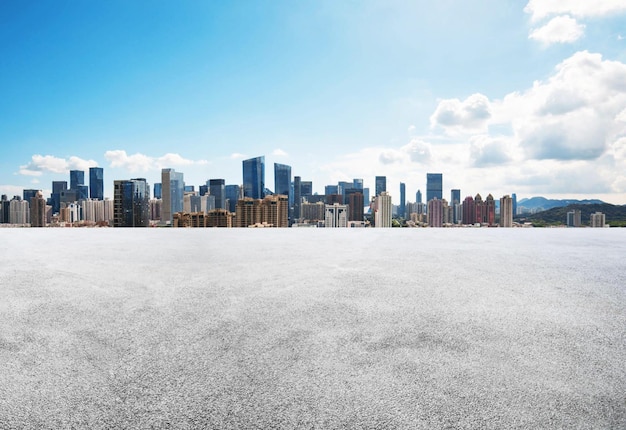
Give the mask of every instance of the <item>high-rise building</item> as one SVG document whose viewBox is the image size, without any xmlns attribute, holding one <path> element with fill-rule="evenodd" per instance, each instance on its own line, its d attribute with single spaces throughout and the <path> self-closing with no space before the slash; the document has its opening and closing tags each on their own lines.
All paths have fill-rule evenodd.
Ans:
<svg viewBox="0 0 626 430">
<path fill-rule="evenodd" d="M 512 193 L 511 198 L 512 196 L 512 204 L 513 216 L 517 215 L 517 198 L 516 193 Z"/>
<path fill-rule="evenodd" d="M 89 198 L 89 187 L 86 185 L 79 185 L 76 190 L 76 201 L 85 200 Z"/>
<path fill-rule="evenodd" d="M 52 193 L 51 195 L 52 211 L 54 214 L 59 213 L 60 209 L 61 197 L 61 193 L 67 190 L 67 181 L 52 181 Z"/>
<path fill-rule="evenodd" d="M 24 189 L 22 199 L 30 203 L 31 199 L 32 198 L 36 196 L 39 191 L 40 190 L 34 189 Z"/>
<path fill-rule="evenodd" d="M 225 186 L 225 200 L 229 203 L 227 208 L 230 212 L 235 213 L 236 211 L 237 202 L 241 197 L 241 187 L 238 185 L 231 184 Z"/>
<path fill-rule="evenodd" d="M 154 190 L 153 195 L 154 199 L 161 199 L 162 197 L 162 184 L 160 183 L 155 183 L 154 186 Z"/>
<path fill-rule="evenodd" d="M 442 200 L 443 198 L 442 173 L 427 173 L 427 181 L 426 200 L 427 202 L 435 198 Z"/>
<path fill-rule="evenodd" d="M 9 203 L 9 224 L 21 225 L 30 224 L 30 209 L 28 201 L 22 200 L 20 196 L 15 196 Z"/>
<path fill-rule="evenodd" d="M 215 209 L 225 209 L 225 198 L 226 200 L 225 191 L 225 179 L 209 179 L 209 194 L 215 197 Z"/>
<path fill-rule="evenodd" d="M 386 176 L 376 176 L 375 179 L 375 193 L 376 191 L 375 197 L 379 196 L 382 192 L 386 192 L 387 191 L 386 184 Z"/>
<path fill-rule="evenodd" d="M 289 211 L 288 200 L 288 196 L 280 194 L 265 196 L 261 203 L 261 222 L 271 225 L 274 227 L 281 228 L 289 227 L 289 222 L 288 217 Z"/>
<path fill-rule="evenodd" d="M 416 203 L 423 203 L 422 196 L 422 192 L 418 189 L 416 193 Z"/>
<path fill-rule="evenodd" d="M 261 199 L 254 199 L 250 197 L 242 197 L 244 198 L 237 200 L 235 220 L 235 227 L 248 227 L 257 224 L 261 222 Z"/>
<path fill-rule="evenodd" d="M 605 227 L 606 217 L 604 216 L 606 215 L 601 212 L 597 211 L 597 212 L 591 214 L 590 217 L 590 226 L 593 228 L 598 228 Z"/>
<path fill-rule="evenodd" d="M 338 203 L 333 203 L 335 204 L 325 206 L 325 227 L 330 228 L 348 228 L 348 209 L 347 205 L 343 205 Z"/>
<path fill-rule="evenodd" d="M 581 211 L 576 209 L 573 210 L 567 213 L 567 221 L 566 223 L 567 227 L 580 227 L 581 225 Z"/>
<path fill-rule="evenodd" d="M 400 182 L 400 197 L 399 212 L 399 216 L 403 218 L 406 218 L 406 187 L 405 183 Z"/>
<path fill-rule="evenodd" d="M 35 195 L 30 198 L 30 221 L 31 227 L 45 227 L 46 223 L 46 202 L 41 191 L 37 191 Z"/>
<path fill-rule="evenodd" d="M 454 224 L 457 224 L 461 222 L 461 193 L 460 189 L 452 189 L 451 194 L 450 207 L 452 211 L 452 218 L 451 222 Z"/>
<path fill-rule="evenodd" d="M 349 221 L 363 221 L 364 217 L 364 195 L 360 192 L 356 191 L 349 194 L 348 199 Z"/>
<path fill-rule="evenodd" d="M 325 193 L 324 193 L 326 196 L 339 194 L 337 185 L 326 185 L 325 188 Z"/>
<path fill-rule="evenodd" d="M 301 181 L 301 196 L 307 198 L 313 195 L 313 190 L 312 181 Z"/>
<path fill-rule="evenodd" d="M 85 181 L 84 180 L 84 171 L 78 170 L 70 170 L 70 188 L 71 190 L 75 190 L 77 189 L 79 185 L 84 185 Z"/>
<path fill-rule="evenodd" d="M 280 195 L 284 195 L 288 197 L 288 200 L 291 200 L 291 166 L 283 164 L 274 163 L 274 193 Z"/>
<path fill-rule="evenodd" d="M 7 195 L 2 195 L 0 201 L 0 223 L 4 224 L 8 224 L 9 223 L 10 211 L 10 202 Z"/>
<path fill-rule="evenodd" d="M 150 195 L 149 186 L 144 178 L 138 178 L 127 180 L 118 180 L 114 181 L 114 208 L 113 227 L 148 227 L 150 218 Z"/>
<path fill-rule="evenodd" d="M 431 227 L 442 227 L 444 222 L 444 216 L 447 205 L 445 201 L 436 197 L 428 201 L 428 210 L 427 208 L 428 225 Z"/>
<path fill-rule="evenodd" d="M 500 224 L 499 222 L 500 227 L 513 227 L 513 199 L 508 195 L 504 195 L 500 200 Z"/>
<path fill-rule="evenodd" d="M 363 183 L 363 179 L 359 178 L 355 178 L 354 180 L 353 178 L 353 188 L 359 190 L 363 191 L 364 184 Z"/>
<path fill-rule="evenodd" d="M 301 218 L 301 206 L 302 202 L 301 181 L 301 176 L 294 176 L 293 188 L 294 192 L 293 215 L 293 219 L 297 220 Z"/>
<path fill-rule="evenodd" d="M 184 181 L 184 176 L 182 172 L 177 172 L 173 169 L 169 168 L 163 168 L 161 177 L 162 195 L 161 222 L 166 225 L 171 225 L 174 213 L 183 211 L 184 190 L 185 186 Z"/>
<path fill-rule="evenodd" d="M 476 223 L 476 210 L 474 200 L 471 196 L 467 196 L 464 200 L 462 207 L 462 223 L 466 225 L 472 225 Z"/>
<path fill-rule="evenodd" d="M 264 197 L 265 183 L 265 168 L 264 155 L 254 158 L 242 161 L 243 173 L 243 179 L 244 197 L 249 197 L 255 199 L 261 199 Z"/>
<path fill-rule="evenodd" d="M 97 167 L 89 167 L 89 198 L 93 199 L 104 200 L 104 187 L 103 172 L 103 168 Z"/>
<path fill-rule="evenodd" d="M 388 192 L 384 191 L 375 198 L 375 205 L 376 209 L 375 214 L 375 227 L 380 228 L 386 228 L 391 227 L 392 223 L 393 208 L 392 201 L 391 197 Z"/>
<path fill-rule="evenodd" d="M 485 205 L 485 218 L 484 222 L 485 222 L 490 226 L 494 226 L 495 224 L 495 202 L 494 197 L 490 194 L 489 194 L 486 199 L 484 203 Z"/>
</svg>

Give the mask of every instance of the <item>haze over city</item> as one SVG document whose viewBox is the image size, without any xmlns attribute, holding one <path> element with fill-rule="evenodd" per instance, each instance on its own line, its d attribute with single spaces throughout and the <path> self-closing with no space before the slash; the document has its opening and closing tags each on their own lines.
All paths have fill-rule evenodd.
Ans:
<svg viewBox="0 0 626 430">
<path fill-rule="evenodd" d="M 0 46 L 2 50 L 0 122 L 1 159 L 0 194 L 19 195 L 23 189 L 41 189 L 49 196 L 51 181 L 66 180 L 70 169 L 106 168 L 105 195 L 112 198 L 113 180 L 144 176 L 151 185 L 160 182 L 161 168 L 170 167 L 184 172 L 186 183 L 200 185 L 210 178 L 223 178 L 228 183 L 241 183 L 241 160 L 265 154 L 267 164 L 282 163 L 292 166 L 292 174 L 313 182 L 315 192 L 324 193 L 323 186 L 362 177 L 366 188 L 374 189 L 374 176 L 386 176 L 389 191 L 398 202 L 400 181 L 406 183 L 408 197 L 425 188 L 426 172 L 443 172 L 445 190 L 460 189 L 463 195 L 516 193 L 518 197 L 597 198 L 613 204 L 626 204 L 626 3 L 619 1 L 544 1 L 514 2 L 493 0 L 480 2 L 372 1 L 368 2 L 164 3 L 131 2 L 26 4 L 9 0 L 0 9 Z M 267 175 L 267 187 L 273 190 L 273 175 Z"/>
</svg>

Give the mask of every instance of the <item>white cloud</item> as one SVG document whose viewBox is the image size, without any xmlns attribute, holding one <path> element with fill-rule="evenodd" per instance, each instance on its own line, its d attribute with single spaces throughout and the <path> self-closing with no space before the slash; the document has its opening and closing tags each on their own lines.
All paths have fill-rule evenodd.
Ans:
<svg viewBox="0 0 626 430">
<path fill-rule="evenodd" d="M 597 17 L 604 16 L 626 12 L 626 2 L 623 0 L 530 0 L 524 9 L 526 13 L 531 14 L 532 21 L 535 22 L 554 15 L 570 14 L 577 17 Z"/>
<path fill-rule="evenodd" d="M 509 143 L 505 137 L 494 138 L 486 135 L 477 135 L 470 138 L 470 151 L 473 162 L 473 167 L 500 166 L 508 163 L 512 159 L 508 152 Z"/>
<path fill-rule="evenodd" d="M 99 164 L 93 160 L 85 160 L 75 156 L 72 156 L 67 159 L 57 157 L 50 155 L 43 156 L 39 154 L 36 154 L 31 157 L 31 160 L 28 164 L 20 166 L 19 174 L 27 176 L 40 176 L 44 173 L 60 173 L 65 174 L 69 172 L 69 170 L 86 170 L 90 167 L 95 167 Z"/>
<path fill-rule="evenodd" d="M 409 143 L 401 148 L 402 151 L 408 154 L 411 161 L 415 163 L 427 164 L 431 161 L 432 157 L 431 144 L 427 142 L 421 140 L 417 138 L 413 138 Z"/>
<path fill-rule="evenodd" d="M 577 23 L 576 19 L 567 16 L 558 16 L 553 18 L 546 24 L 539 28 L 532 30 L 529 36 L 529 39 L 533 39 L 547 45 L 555 43 L 570 43 L 576 41 L 584 35 L 585 25 Z"/>
<path fill-rule="evenodd" d="M 288 155 L 284 150 L 277 148 L 279 149 L 275 149 L 272 154 L 275 156 L 283 157 L 287 157 Z"/>
<path fill-rule="evenodd" d="M 111 150 L 105 152 L 105 157 L 110 164 L 110 168 L 122 168 L 131 172 L 145 172 L 151 170 L 157 170 L 166 167 L 175 167 L 195 165 L 204 165 L 209 163 L 205 160 L 191 160 L 183 158 L 181 155 L 174 153 L 168 153 L 160 157 L 155 158 L 144 154 L 138 153 L 132 155 L 128 155 L 125 150 Z"/>
<path fill-rule="evenodd" d="M 243 159 L 247 157 L 245 154 L 238 153 L 234 153 L 229 157 L 232 159 Z"/>
<path fill-rule="evenodd" d="M 487 122 L 491 116 L 491 108 L 490 103 L 487 97 L 481 94 L 473 94 L 463 101 L 456 99 L 445 99 L 440 101 L 435 111 L 430 118 L 431 127 L 434 128 L 438 126 L 443 128 L 449 134 L 466 133 L 486 130 Z"/>
</svg>

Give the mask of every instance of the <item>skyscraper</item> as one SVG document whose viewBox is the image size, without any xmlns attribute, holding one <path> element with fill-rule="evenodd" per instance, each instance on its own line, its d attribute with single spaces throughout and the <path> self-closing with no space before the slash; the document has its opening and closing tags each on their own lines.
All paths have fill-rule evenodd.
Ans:
<svg viewBox="0 0 626 430">
<path fill-rule="evenodd" d="M 354 178 L 356 179 L 353 179 L 353 188 L 357 189 L 362 191 L 364 186 L 363 183 L 363 179 L 358 178 Z"/>
<path fill-rule="evenodd" d="M 398 215 L 403 218 L 406 218 L 406 188 L 405 183 L 400 182 L 400 196 L 399 213 Z"/>
<path fill-rule="evenodd" d="M 235 213 L 238 200 L 240 199 L 241 187 L 235 184 L 230 184 L 225 186 L 225 199 L 228 200 L 228 206 L 227 208 L 230 212 Z"/>
<path fill-rule="evenodd" d="M 225 179 L 211 179 L 207 182 L 209 182 L 209 194 L 215 197 L 215 209 L 225 209 L 225 198 L 226 200 L 225 191 Z"/>
<path fill-rule="evenodd" d="M 427 190 L 426 197 L 427 203 L 434 198 L 441 200 L 443 199 L 442 175 L 441 173 L 427 173 Z"/>
<path fill-rule="evenodd" d="M 52 192 L 51 196 L 52 210 L 53 214 L 59 213 L 60 209 L 61 197 L 61 193 L 67 190 L 67 181 L 52 181 Z"/>
<path fill-rule="evenodd" d="M 104 189 L 103 172 L 103 168 L 97 167 L 89 167 L 89 197 L 93 199 L 104 200 Z"/>
<path fill-rule="evenodd" d="M 77 190 L 78 186 L 80 185 L 84 185 L 84 171 L 78 170 L 70 170 L 70 189 L 73 190 Z"/>
<path fill-rule="evenodd" d="M 431 227 L 442 227 L 444 218 L 444 207 L 445 201 L 435 197 L 427 202 L 428 207 L 427 211 L 428 217 L 428 225 Z"/>
<path fill-rule="evenodd" d="M 363 221 L 364 217 L 364 197 L 362 193 L 358 191 L 351 193 L 348 196 L 349 221 Z"/>
<path fill-rule="evenodd" d="M 30 198 L 30 219 L 31 227 L 46 227 L 46 202 L 43 196 L 41 191 L 37 191 L 35 195 Z"/>
<path fill-rule="evenodd" d="M 309 197 L 313 195 L 313 192 L 312 181 L 301 181 L 301 197 Z"/>
<path fill-rule="evenodd" d="M 416 203 L 423 203 L 422 198 L 422 194 L 421 190 L 418 189 L 416 193 Z"/>
<path fill-rule="evenodd" d="M 182 172 L 177 172 L 173 169 L 169 168 L 164 168 L 162 171 L 162 191 L 162 201 L 161 220 L 164 224 L 171 225 L 173 220 L 173 215 L 174 213 L 183 211 L 184 185 L 184 176 Z"/>
<path fill-rule="evenodd" d="M 375 207 L 376 205 L 375 220 L 375 227 L 380 228 L 380 227 L 385 228 L 391 227 L 392 221 L 392 214 L 393 208 L 391 196 L 386 191 L 382 191 L 380 195 L 376 196 Z"/>
<path fill-rule="evenodd" d="M 153 193 L 153 197 L 156 199 L 161 199 L 162 197 L 162 184 L 160 183 L 155 183 L 154 186 Z"/>
<path fill-rule="evenodd" d="M 294 184 L 294 191 L 293 218 L 297 220 L 297 219 L 301 218 L 301 205 L 302 201 L 301 196 L 302 196 L 301 191 L 301 176 L 295 176 L 293 184 Z"/>
<path fill-rule="evenodd" d="M 290 201 L 291 189 L 291 166 L 283 164 L 274 163 L 274 193 L 280 195 L 286 195 Z"/>
<path fill-rule="evenodd" d="M 451 189 L 451 195 L 450 206 L 452 209 L 452 219 L 451 221 L 454 225 L 460 223 L 462 218 L 461 207 L 461 193 L 460 189 Z"/>
<path fill-rule="evenodd" d="M 375 179 L 375 190 L 376 194 L 374 195 L 378 196 L 383 192 L 387 191 L 386 186 L 386 176 L 376 176 Z"/>
<path fill-rule="evenodd" d="M 500 224 L 499 222 L 500 227 L 512 227 L 513 223 L 513 199 L 508 195 L 504 195 L 500 200 Z"/>
<path fill-rule="evenodd" d="M 265 169 L 264 156 L 260 156 L 258 157 L 242 161 L 243 173 L 243 179 L 244 197 L 250 197 L 254 199 L 261 199 L 264 197 L 265 181 Z"/>
<path fill-rule="evenodd" d="M 126 180 L 118 180 L 114 181 L 114 208 L 113 227 L 148 227 L 150 218 L 150 203 L 149 205 L 150 196 L 149 187 L 145 179 L 141 178 Z"/>
<path fill-rule="evenodd" d="M 464 200 L 462 207 L 462 223 L 468 225 L 472 225 L 476 223 L 476 212 L 474 200 L 472 196 L 467 196 Z"/>
</svg>

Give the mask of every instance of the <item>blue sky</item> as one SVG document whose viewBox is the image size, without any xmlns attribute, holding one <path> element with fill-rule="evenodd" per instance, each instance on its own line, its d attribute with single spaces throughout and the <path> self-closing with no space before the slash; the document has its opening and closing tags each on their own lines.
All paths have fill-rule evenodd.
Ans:
<svg viewBox="0 0 626 430">
<path fill-rule="evenodd" d="M 314 1 L 228 2 L 182 1 L 33 2 L 7 0 L 0 5 L 0 192 L 11 196 L 28 187 L 50 191 L 52 180 L 69 180 L 68 170 L 98 165 L 105 168 L 105 194 L 111 196 L 113 180 L 144 176 L 152 184 L 160 181 L 160 168 L 171 167 L 184 172 L 186 183 L 197 186 L 212 178 L 224 178 L 227 183 L 242 183 L 241 159 L 266 155 L 266 184 L 273 189 L 273 162 L 290 164 L 293 174 L 312 181 L 316 192 L 323 193 L 324 185 L 359 177 L 372 189 L 375 175 L 387 175 L 388 188 L 397 202 L 400 181 L 407 183 L 407 198 L 412 201 L 418 188 L 424 191 L 426 172 L 442 172 L 446 198 L 451 188 L 460 188 L 462 195 L 502 195 L 601 198 L 611 203 L 626 204 L 626 2 L 621 0 L 453 1 Z"/>
</svg>

